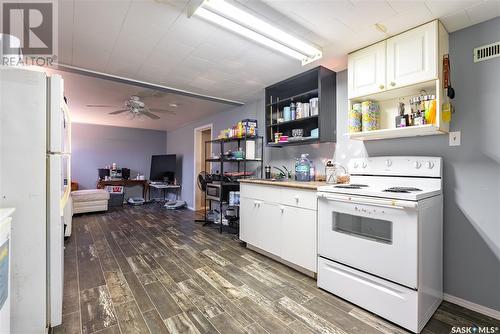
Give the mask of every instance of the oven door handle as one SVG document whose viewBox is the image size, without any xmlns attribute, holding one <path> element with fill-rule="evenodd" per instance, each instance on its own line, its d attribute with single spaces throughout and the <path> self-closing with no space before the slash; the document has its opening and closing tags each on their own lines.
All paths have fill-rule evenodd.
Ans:
<svg viewBox="0 0 500 334">
<path fill-rule="evenodd" d="M 354 197 L 348 196 L 340 196 L 321 194 L 321 193 L 317 195 L 318 199 L 325 199 L 329 201 L 335 201 L 356 204 L 363 204 L 376 206 L 380 207 L 400 209 L 414 209 L 418 207 L 416 202 L 396 200 L 381 200 L 369 198 Z"/>
</svg>

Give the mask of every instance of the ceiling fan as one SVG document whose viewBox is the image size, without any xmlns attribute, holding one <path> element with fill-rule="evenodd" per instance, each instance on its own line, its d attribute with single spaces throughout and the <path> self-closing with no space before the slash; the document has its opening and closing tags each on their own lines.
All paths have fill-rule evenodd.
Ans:
<svg viewBox="0 0 500 334">
<path fill-rule="evenodd" d="M 140 97 L 136 95 L 132 95 L 125 103 L 125 108 L 123 109 L 112 111 L 107 114 L 114 115 L 121 114 L 128 111 L 133 118 L 139 117 L 143 115 L 151 119 L 157 120 L 161 117 L 153 113 L 166 113 L 170 114 L 175 115 L 175 111 L 166 109 L 151 108 L 147 107 Z M 118 107 L 120 106 L 108 105 L 104 105 L 90 104 L 86 107 L 95 108 L 103 108 Z"/>
</svg>

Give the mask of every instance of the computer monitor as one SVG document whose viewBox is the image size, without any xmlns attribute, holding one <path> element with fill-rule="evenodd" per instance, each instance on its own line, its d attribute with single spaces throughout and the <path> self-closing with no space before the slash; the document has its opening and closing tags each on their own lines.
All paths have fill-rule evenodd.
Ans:
<svg viewBox="0 0 500 334">
<path fill-rule="evenodd" d="M 152 181 L 163 182 L 165 181 L 169 182 L 173 182 L 175 177 L 176 167 L 176 154 L 171 154 L 169 155 L 153 155 L 151 161 L 150 177 L 148 178 Z"/>
</svg>

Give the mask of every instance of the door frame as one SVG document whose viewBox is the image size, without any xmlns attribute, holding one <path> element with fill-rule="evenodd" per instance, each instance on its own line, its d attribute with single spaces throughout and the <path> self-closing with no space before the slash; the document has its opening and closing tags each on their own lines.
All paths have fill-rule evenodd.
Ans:
<svg viewBox="0 0 500 334">
<path fill-rule="evenodd" d="M 203 131 L 207 130 L 211 130 L 211 139 L 213 139 L 213 123 L 210 123 L 194 128 L 194 141 L 193 172 L 193 181 L 194 179 L 193 188 L 193 194 L 192 199 L 193 207 L 193 211 L 197 210 L 196 196 L 197 188 L 197 173 L 196 175 L 197 168 L 197 161 L 200 150 L 198 144 L 201 139 L 201 135 Z M 202 163 L 205 164 L 204 160 Z"/>
</svg>

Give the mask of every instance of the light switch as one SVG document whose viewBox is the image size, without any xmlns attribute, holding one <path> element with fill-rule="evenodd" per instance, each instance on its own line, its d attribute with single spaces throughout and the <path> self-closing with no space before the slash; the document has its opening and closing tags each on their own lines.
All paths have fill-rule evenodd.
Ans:
<svg viewBox="0 0 500 334">
<path fill-rule="evenodd" d="M 460 131 L 456 131 L 454 132 L 450 132 L 449 135 L 449 146 L 460 146 L 461 142 L 461 133 Z"/>
</svg>

